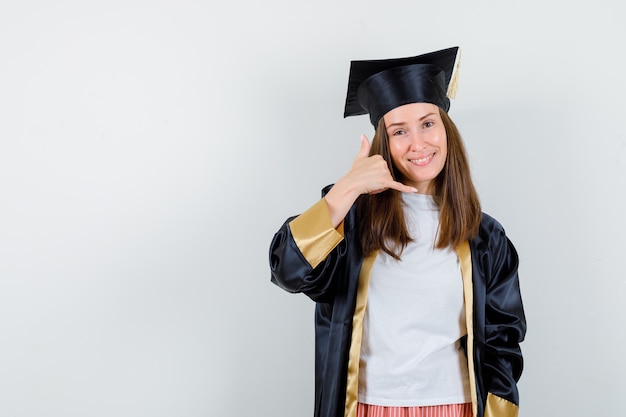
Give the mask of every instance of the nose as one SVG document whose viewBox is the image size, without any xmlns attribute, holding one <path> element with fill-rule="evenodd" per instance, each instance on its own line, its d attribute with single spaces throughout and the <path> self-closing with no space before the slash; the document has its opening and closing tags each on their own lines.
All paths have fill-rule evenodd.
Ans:
<svg viewBox="0 0 626 417">
<path fill-rule="evenodd" d="M 418 151 L 424 149 L 426 146 L 426 144 L 424 136 L 418 132 L 416 132 L 411 135 L 410 142 L 410 149 L 414 151 Z"/>
</svg>

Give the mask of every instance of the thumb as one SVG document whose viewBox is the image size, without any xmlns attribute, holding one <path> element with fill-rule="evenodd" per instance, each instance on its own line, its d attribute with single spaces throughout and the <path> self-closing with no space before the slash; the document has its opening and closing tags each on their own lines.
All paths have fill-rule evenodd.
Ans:
<svg viewBox="0 0 626 417">
<path fill-rule="evenodd" d="M 361 135 L 361 146 L 359 151 L 357 155 L 357 159 L 362 158 L 366 158 L 369 156 L 370 148 L 370 143 L 368 139 L 365 135 Z"/>
</svg>

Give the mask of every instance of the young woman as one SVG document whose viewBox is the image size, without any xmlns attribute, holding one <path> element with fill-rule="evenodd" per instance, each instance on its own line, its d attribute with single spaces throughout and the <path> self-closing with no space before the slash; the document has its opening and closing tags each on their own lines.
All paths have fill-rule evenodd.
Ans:
<svg viewBox="0 0 626 417">
<path fill-rule="evenodd" d="M 461 136 L 446 112 L 456 83 L 458 47 L 409 58 L 352 62 L 345 116 L 367 113 L 376 129 L 372 144 L 363 136 L 360 150 L 348 173 L 323 191 L 322 199 L 300 215 L 287 220 L 274 237 L 270 250 L 271 281 L 290 292 L 303 292 L 316 302 L 316 374 L 315 417 L 378 417 L 415 416 L 504 417 L 517 416 L 519 401 L 516 385 L 523 367 L 519 345 L 527 331 L 517 276 L 518 256 L 500 224 L 482 212 L 470 175 L 469 166 Z"/>
</svg>

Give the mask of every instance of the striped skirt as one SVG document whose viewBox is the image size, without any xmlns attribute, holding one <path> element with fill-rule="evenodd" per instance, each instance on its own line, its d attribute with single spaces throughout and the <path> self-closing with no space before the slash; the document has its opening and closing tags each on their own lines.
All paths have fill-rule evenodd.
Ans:
<svg viewBox="0 0 626 417">
<path fill-rule="evenodd" d="M 357 417 L 472 417 L 472 403 L 455 404 L 430 406 L 402 407 L 390 407 L 358 403 L 357 410 Z"/>
</svg>

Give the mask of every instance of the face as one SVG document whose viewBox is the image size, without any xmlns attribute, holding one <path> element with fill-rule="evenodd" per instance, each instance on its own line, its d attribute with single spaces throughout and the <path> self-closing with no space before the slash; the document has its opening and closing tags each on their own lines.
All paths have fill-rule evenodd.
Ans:
<svg viewBox="0 0 626 417">
<path fill-rule="evenodd" d="M 426 194 L 432 194 L 431 187 L 434 179 L 438 176 L 445 164 L 447 155 L 447 138 L 445 129 L 437 106 L 429 103 L 412 103 L 395 108 L 383 116 L 389 141 L 389 148 L 393 164 L 402 175 L 401 182 L 416 187 L 419 193 Z"/>
</svg>

